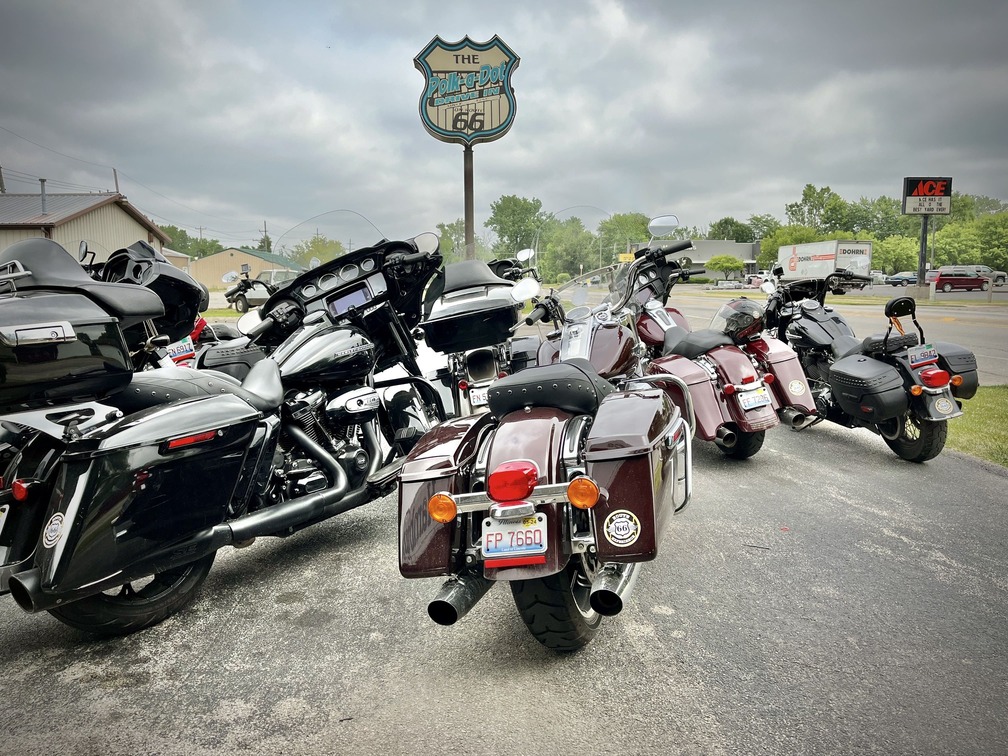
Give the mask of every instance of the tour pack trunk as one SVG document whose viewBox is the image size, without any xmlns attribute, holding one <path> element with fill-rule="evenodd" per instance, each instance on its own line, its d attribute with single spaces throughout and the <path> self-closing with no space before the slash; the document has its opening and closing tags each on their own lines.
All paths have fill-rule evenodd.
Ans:
<svg viewBox="0 0 1008 756">
<path fill-rule="evenodd" d="M 251 493 L 263 453 L 268 453 L 270 434 L 258 431 L 259 413 L 236 396 L 224 394 L 145 409 L 69 442 L 58 465 L 34 559 L 42 593 L 72 595 L 94 585 L 97 590 L 201 557 L 224 544 L 208 541 L 209 531 L 225 519 L 231 506 L 242 506 Z M 17 413 L 6 418 L 18 423 Z"/>
</svg>

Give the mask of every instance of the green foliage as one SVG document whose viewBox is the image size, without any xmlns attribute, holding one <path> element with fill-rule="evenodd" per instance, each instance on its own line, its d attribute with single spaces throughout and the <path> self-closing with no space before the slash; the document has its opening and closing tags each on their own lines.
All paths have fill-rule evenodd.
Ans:
<svg viewBox="0 0 1008 756">
<path fill-rule="evenodd" d="M 760 240 L 768 237 L 781 227 L 780 221 L 770 214 L 764 214 L 762 215 L 751 215 L 748 220 L 748 225 L 752 229 L 754 240 Z"/>
<path fill-rule="evenodd" d="M 948 422 L 947 447 L 963 452 L 1008 468 L 1008 386 L 996 385 L 994 386 L 981 386 L 973 398 L 965 402 L 963 416 Z"/>
<path fill-rule="evenodd" d="M 909 270 L 916 271 L 918 266 L 919 248 L 919 240 L 910 237 L 898 235 L 893 235 L 873 242 L 872 268 L 881 270 L 887 274 L 892 274 L 900 271 Z"/>
<path fill-rule="evenodd" d="M 168 248 L 194 258 L 204 257 L 220 251 L 224 248 L 217 239 L 201 238 L 193 238 L 184 230 L 172 225 L 168 225 L 160 227 L 172 240 Z"/>
<path fill-rule="evenodd" d="M 810 227 L 817 232 L 823 232 L 829 230 L 836 230 L 846 223 L 845 210 L 842 199 L 827 186 L 818 189 L 811 184 L 806 184 L 803 190 L 801 200 L 785 205 L 785 214 L 790 225 Z"/>
<path fill-rule="evenodd" d="M 571 280 L 571 276 L 567 273 L 561 273 L 556 276 L 555 281 L 559 287 L 565 284 Z"/>
<path fill-rule="evenodd" d="M 747 224 L 741 222 L 729 216 L 721 219 L 711 225 L 707 235 L 707 239 L 731 240 L 742 243 L 752 243 L 756 239 L 753 229 Z"/>
<path fill-rule="evenodd" d="M 812 228 L 806 226 L 789 225 L 780 227 L 762 239 L 757 260 L 760 269 L 769 270 L 777 260 L 779 247 L 811 242 L 820 240 L 820 235 Z"/>
<path fill-rule="evenodd" d="M 521 198 L 514 195 L 507 195 L 500 198 L 491 205 L 491 214 L 484 226 L 494 231 L 496 238 L 492 252 L 499 257 L 512 256 L 519 250 L 532 247 L 538 232 L 550 216 L 542 212 L 542 202 L 538 199 Z"/>
<path fill-rule="evenodd" d="M 323 235 L 316 235 L 310 239 L 300 242 L 291 249 L 288 256 L 293 260 L 308 268 L 312 257 L 318 258 L 322 262 L 327 262 L 347 253 L 342 242 L 329 239 Z"/>
<path fill-rule="evenodd" d="M 629 244 L 647 241 L 650 236 L 647 228 L 649 220 L 647 216 L 641 213 L 617 213 L 600 222 L 598 230 L 604 255 L 603 264 L 610 264 L 616 259 L 615 255 L 626 251 Z"/>
<path fill-rule="evenodd" d="M 731 273 L 741 273 L 744 269 L 744 262 L 739 258 L 729 255 L 718 255 L 713 257 L 706 263 L 705 268 L 709 271 L 716 271 L 724 274 L 726 281 Z"/>
<path fill-rule="evenodd" d="M 559 275 L 565 273 L 573 277 L 598 267 L 599 251 L 597 238 L 585 229 L 580 218 L 571 218 L 561 222 L 553 220 L 547 224 L 546 231 L 541 234 L 540 242 L 539 269 L 545 280 L 556 280 Z"/>
<path fill-rule="evenodd" d="M 256 248 L 258 251 L 272 252 L 272 241 L 268 234 L 264 232 L 257 245 Z"/>
</svg>

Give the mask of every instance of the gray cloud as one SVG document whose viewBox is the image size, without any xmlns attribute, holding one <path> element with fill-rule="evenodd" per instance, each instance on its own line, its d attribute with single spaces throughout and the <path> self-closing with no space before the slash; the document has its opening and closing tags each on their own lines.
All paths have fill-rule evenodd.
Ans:
<svg viewBox="0 0 1008 756">
<path fill-rule="evenodd" d="M 519 1 L 495 8 L 467 3 L 374 1 L 366 4 L 194 2 L 47 2 L 7 0 L 0 19 L 0 158 L 10 191 L 37 191 L 21 174 L 97 189 L 112 188 L 112 166 L 131 201 L 158 220 L 234 243 L 254 243 L 265 222 L 273 238 L 315 215 L 323 233 L 372 242 L 377 232 L 354 213 L 365 215 L 388 236 L 408 236 L 463 216 L 462 149 L 436 141 L 424 132 L 417 112 L 423 80 L 411 61 L 431 38 L 485 40 L 497 34 L 522 57 L 513 79 L 518 106 L 513 129 L 500 140 L 474 148 L 477 232 L 502 194 L 540 198 L 550 212 L 572 206 L 591 228 L 605 212 L 677 212 L 685 224 L 704 226 L 725 215 L 782 214 L 806 183 L 829 185 L 848 199 L 899 194 L 903 175 L 951 174 L 959 191 L 1008 199 L 1008 155 L 1004 136 L 1008 113 L 1007 5 L 1002 2 L 851 2 L 829 5 L 783 2 L 702 4 L 605 0 L 547 3 Z"/>
</svg>

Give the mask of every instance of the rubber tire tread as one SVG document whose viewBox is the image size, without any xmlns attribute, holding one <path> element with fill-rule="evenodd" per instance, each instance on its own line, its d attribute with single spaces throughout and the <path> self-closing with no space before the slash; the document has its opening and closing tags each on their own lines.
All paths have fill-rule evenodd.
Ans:
<svg viewBox="0 0 1008 756">
<path fill-rule="evenodd" d="M 543 578 L 510 582 L 513 598 L 519 613 L 532 635 L 543 645 L 552 650 L 562 652 L 573 652 L 585 646 L 593 639 L 601 624 L 602 616 L 593 612 L 593 620 L 586 619 L 579 610 L 574 600 L 570 587 L 575 573 L 579 568 L 579 562 L 573 558 L 563 571 Z"/>
<path fill-rule="evenodd" d="M 728 448 L 718 445 L 723 453 L 732 458 L 737 459 L 746 459 L 756 454 L 763 446 L 765 439 L 765 431 L 748 432 L 738 431 L 736 443 L 732 447 Z"/>
<path fill-rule="evenodd" d="M 98 594 L 81 599 L 57 608 L 50 609 L 49 613 L 65 624 L 93 635 L 107 637 L 127 635 L 157 624 L 191 604 L 210 570 L 216 556 L 215 552 L 183 566 L 187 569 L 181 579 L 161 594 L 148 601 L 127 603 L 117 596 Z"/>
<path fill-rule="evenodd" d="M 903 459 L 911 462 L 920 463 L 933 459 L 943 450 L 947 437 L 947 420 L 921 421 L 919 438 L 915 441 L 904 440 L 902 428 L 899 438 L 893 440 L 883 437 L 883 439 L 893 452 Z M 902 421 L 904 425 L 911 420 L 905 415 Z"/>
</svg>

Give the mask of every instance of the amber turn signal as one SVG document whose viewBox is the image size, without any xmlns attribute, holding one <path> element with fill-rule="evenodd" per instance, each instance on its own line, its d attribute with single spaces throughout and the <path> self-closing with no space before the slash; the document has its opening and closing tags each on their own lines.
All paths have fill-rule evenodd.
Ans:
<svg viewBox="0 0 1008 756">
<path fill-rule="evenodd" d="M 586 476 L 577 477 L 568 484 L 567 489 L 567 497 L 573 506 L 580 509 L 591 509 L 598 501 L 600 493 L 599 488 L 595 482 Z"/>
<path fill-rule="evenodd" d="M 963 381 L 963 377 L 957 374 L 950 377 L 950 384 L 957 387 L 962 385 Z"/>
<path fill-rule="evenodd" d="M 910 392 L 914 397 L 923 395 L 923 387 L 919 385 L 915 385 L 910 387 Z"/>
<path fill-rule="evenodd" d="M 455 501 L 450 495 L 443 493 L 437 493 L 428 500 L 427 507 L 430 517 L 434 520 L 440 523 L 450 523 L 457 517 L 457 507 Z"/>
</svg>

